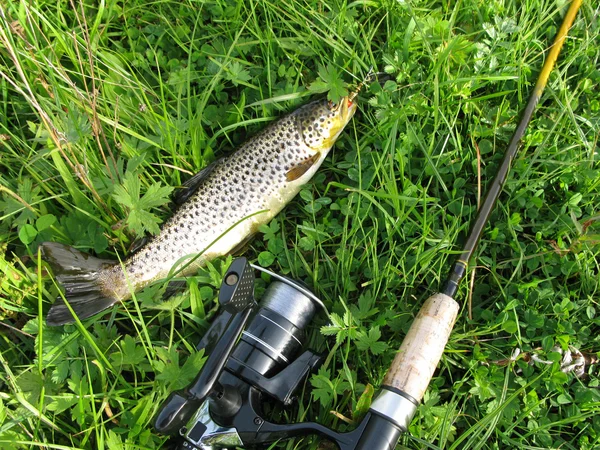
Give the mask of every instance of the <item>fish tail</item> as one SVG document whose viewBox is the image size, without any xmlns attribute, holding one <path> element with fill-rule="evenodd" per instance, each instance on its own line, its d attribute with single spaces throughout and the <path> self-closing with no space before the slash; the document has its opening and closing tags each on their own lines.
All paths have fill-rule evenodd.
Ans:
<svg viewBox="0 0 600 450">
<path fill-rule="evenodd" d="M 116 293 L 115 287 L 119 285 L 118 280 L 114 279 L 122 271 L 108 270 L 116 266 L 114 261 L 99 259 L 66 245 L 49 242 L 41 243 L 42 258 L 49 263 L 56 278 L 64 289 L 64 297 L 80 320 L 93 316 L 111 306 L 121 299 Z M 60 295 L 49 311 L 45 322 L 51 326 L 56 326 L 74 322 L 74 317 Z M 111 286 L 110 290 L 107 286 Z"/>
</svg>

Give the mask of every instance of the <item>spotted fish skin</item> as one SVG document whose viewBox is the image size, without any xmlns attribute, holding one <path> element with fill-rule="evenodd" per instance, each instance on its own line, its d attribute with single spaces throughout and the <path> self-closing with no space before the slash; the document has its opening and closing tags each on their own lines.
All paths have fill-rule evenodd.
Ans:
<svg viewBox="0 0 600 450">
<path fill-rule="evenodd" d="M 324 100 L 310 103 L 275 122 L 247 141 L 233 154 L 217 162 L 199 184 L 195 192 L 162 227 L 161 232 L 121 264 L 107 265 L 105 260 L 100 266 L 96 259 L 59 244 L 47 243 L 42 245 L 43 256 L 52 266 L 57 279 L 64 285 L 66 298 L 79 318 L 86 318 L 103 310 L 116 302 L 131 297 L 132 293 L 157 280 L 165 278 L 171 273 L 184 275 L 195 271 L 209 260 L 226 254 L 257 231 L 260 225 L 268 223 L 299 191 L 304 184 L 314 175 L 345 126 L 354 114 L 357 106 L 345 97 L 338 105 Z M 74 321 L 63 301 L 57 301 L 48 313 L 47 323 L 57 325 Z M 83 258 L 96 264 L 89 270 L 82 266 L 78 272 L 76 264 L 80 264 Z M 78 263 L 67 260 L 75 257 Z"/>
</svg>

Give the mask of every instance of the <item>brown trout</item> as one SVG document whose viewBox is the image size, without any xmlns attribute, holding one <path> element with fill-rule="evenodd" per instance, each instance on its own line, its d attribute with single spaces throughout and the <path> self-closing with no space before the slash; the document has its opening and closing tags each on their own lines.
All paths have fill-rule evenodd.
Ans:
<svg viewBox="0 0 600 450">
<path fill-rule="evenodd" d="M 314 175 L 343 129 L 355 113 L 356 105 L 353 100 L 355 93 L 336 104 L 323 100 L 312 102 L 278 120 L 250 139 L 231 155 L 213 163 L 186 182 L 174 199 L 178 207 L 175 214 L 162 226 L 160 233 L 152 238 L 140 249 L 121 263 L 96 258 L 67 246 L 56 243 L 42 243 L 42 256 L 50 265 L 56 278 L 63 287 L 65 298 L 80 319 L 85 319 L 102 311 L 119 301 L 130 298 L 134 292 L 173 273 L 185 275 L 195 271 L 207 261 L 226 254 L 255 233 L 260 225 L 268 223 L 299 191 Z M 48 325 L 59 325 L 73 322 L 74 318 L 60 296 L 47 314 Z"/>
</svg>

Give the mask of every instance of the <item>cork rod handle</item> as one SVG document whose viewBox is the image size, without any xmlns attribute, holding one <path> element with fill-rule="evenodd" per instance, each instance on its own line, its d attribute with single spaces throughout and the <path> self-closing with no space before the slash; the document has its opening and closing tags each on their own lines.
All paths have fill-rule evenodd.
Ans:
<svg viewBox="0 0 600 450">
<path fill-rule="evenodd" d="M 383 384 L 399 390 L 411 396 L 420 403 L 443 353 L 443 352 L 457 317 L 459 306 L 457 302 L 448 295 L 438 293 L 428 298 L 417 315 L 386 375 Z"/>
</svg>

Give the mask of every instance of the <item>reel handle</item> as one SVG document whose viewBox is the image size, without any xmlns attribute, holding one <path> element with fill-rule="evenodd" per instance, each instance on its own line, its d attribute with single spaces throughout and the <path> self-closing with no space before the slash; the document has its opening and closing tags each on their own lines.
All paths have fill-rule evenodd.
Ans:
<svg viewBox="0 0 600 450">
<path fill-rule="evenodd" d="M 176 433 L 187 424 L 193 414 L 211 394 L 214 388 L 223 389 L 217 381 L 243 330 L 255 304 L 254 295 L 254 273 L 246 258 L 235 259 L 228 269 L 219 292 L 219 304 L 230 316 L 227 326 L 223 328 L 222 334 L 217 337 L 211 352 L 202 369 L 191 384 L 182 390 L 171 393 L 160 409 L 154 424 L 156 431 L 168 435 Z"/>
<path fill-rule="evenodd" d="M 407 394 L 418 403 L 421 401 L 439 362 L 456 320 L 460 305 L 450 296 L 441 293 L 437 293 L 426 300 L 416 317 L 404 339 L 383 381 L 383 387 L 389 387 Z"/>
</svg>

